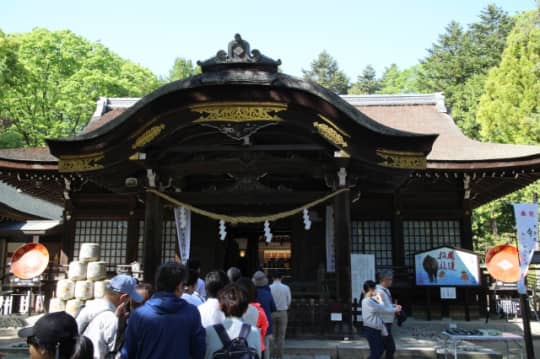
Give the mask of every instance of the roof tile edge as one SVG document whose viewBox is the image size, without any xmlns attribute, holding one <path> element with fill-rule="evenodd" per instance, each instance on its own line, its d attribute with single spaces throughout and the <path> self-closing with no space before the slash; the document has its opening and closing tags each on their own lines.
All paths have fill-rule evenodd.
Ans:
<svg viewBox="0 0 540 359">
<path fill-rule="evenodd" d="M 442 92 L 427 94 L 393 94 L 355 95 L 339 95 L 347 102 L 354 106 L 384 106 L 421 105 L 435 105 L 438 111 L 442 113 L 447 113 L 447 109 L 445 103 L 444 96 Z M 96 110 L 93 116 L 100 116 L 109 111 L 115 109 L 126 109 L 134 105 L 140 98 L 129 97 L 121 98 L 113 98 L 101 97 L 97 102 Z"/>
<path fill-rule="evenodd" d="M 438 93 L 426 94 L 388 94 L 380 95 L 382 94 L 362 95 L 339 95 L 353 106 L 392 106 L 415 105 L 435 105 L 438 111 L 442 113 L 447 113 L 447 109 L 444 100 L 444 96 L 442 92 L 436 92 Z"/>
</svg>

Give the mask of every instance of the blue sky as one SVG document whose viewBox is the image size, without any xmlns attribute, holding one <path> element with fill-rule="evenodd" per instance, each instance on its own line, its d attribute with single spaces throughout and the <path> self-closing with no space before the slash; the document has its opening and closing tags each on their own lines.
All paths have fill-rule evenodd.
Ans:
<svg viewBox="0 0 540 359">
<path fill-rule="evenodd" d="M 426 51 L 450 21 L 455 20 L 464 25 L 476 21 L 481 10 L 491 3 L 495 3 L 511 14 L 536 8 L 536 0 L 407 0 L 363 0 L 305 1 L 301 0 L 245 1 L 199 1 L 163 0 L 143 1 L 95 0 L 91 1 L 59 0 L 3 0 L 0 4 L 0 28 L 7 33 L 30 31 L 33 27 L 44 27 L 50 29 L 68 29 L 92 41 L 99 41 L 120 55 L 146 67 L 159 75 L 165 75 L 171 67 L 175 57 L 179 56 L 194 60 L 205 59 L 212 56 L 220 49 L 224 49 L 237 31 L 255 48 L 268 56 L 282 59 L 284 72 L 298 76 L 324 48 L 328 51 L 353 81 L 367 64 L 372 64 L 380 75 L 385 66 L 395 63 L 401 68 L 413 65 L 426 55 Z"/>
</svg>

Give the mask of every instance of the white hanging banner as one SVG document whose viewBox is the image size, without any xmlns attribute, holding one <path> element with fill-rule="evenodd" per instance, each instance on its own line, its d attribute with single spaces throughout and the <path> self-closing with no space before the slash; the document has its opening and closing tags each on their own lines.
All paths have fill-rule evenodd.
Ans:
<svg viewBox="0 0 540 359">
<path fill-rule="evenodd" d="M 332 206 L 326 206 L 325 236 L 326 240 L 326 271 L 330 273 L 335 273 L 335 255 L 334 232 L 334 212 Z"/>
<path fill-rule="evenodd" d="M 363 291 L 363 285 L 365 281 L 370 280 L 375 280 L 375 255 L 371 254 L 365 254 L 351 253 L 351 277 L 352 299 L 356 298 L 360 301 L 361 294 Z"/>
<path fill-rule="evenodd" d="M 520 263 L 520 269 L 521 277 L 518 283 L 518 292 L 522 294 L 527 294 L 527 290 L 525 284 L 525 279 L 532 256 L 537 245 L 538 237 L 538 204 L 534 203 L 525 203 L 523 204 L 513 204 L 516 221 L 516 225 Z"/>
<path fill-rule="evenodd" d="M 191 229 L 191 211 L 183 207 L 175 207 L 174 210 L 175 221 L 177 234 L 178 246 L 182 263 L 186 264 L 190 256 Z"/>
</svg>

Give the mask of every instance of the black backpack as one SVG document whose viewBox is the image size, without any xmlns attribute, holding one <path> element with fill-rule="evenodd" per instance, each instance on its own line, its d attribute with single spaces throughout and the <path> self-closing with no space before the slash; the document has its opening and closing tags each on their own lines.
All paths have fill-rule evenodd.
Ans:
<svg viewBox="0 0 540 359">
<path fill-rule="evenodd" d="M 239 334 L 238 338 L 231 340 L 222 324 L 216 324 L 214 327 L 223 345 L 223 347 L 219 350 L 214 352 L 213 357 L 215 359 L 260 359 L 256 349 L 249 347 L 247 340 L 247 338 L 251 330 L 251 325 L 244 323 Z"/>
</svg>

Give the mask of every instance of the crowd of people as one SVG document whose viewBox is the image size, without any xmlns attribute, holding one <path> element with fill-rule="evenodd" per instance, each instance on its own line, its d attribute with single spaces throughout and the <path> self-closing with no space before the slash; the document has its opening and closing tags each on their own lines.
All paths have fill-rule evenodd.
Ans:
<svg viewBox="0 0 540 359">
<path fill-rule="evenodd" d="M 21 330 L 19 336 L 27 338 L 31 359 L 179 358 L 281 358 L 287 325 L 287 310 L 291 303 L 291 293 L 289 287 L 281 282 L 281 273 L 275 273 L 271 286 L 264 271 L 256 271 L 251 278 L 244 277 L 238 268 L 232 267 L 226 273 L 222 271 L 210 271 L 202 280 L 198 261 L 190 261 L 187 266 L 174 262 L 162 263 L 156 274 L 155 286 L 145 283 L 139 283 L 131 276 L 122 274 L 112 278 L 103 298 L 92 301 L 74 318 L 64 312 L 46 314 L 32 327 Z"/>
<path fill-rule="evenodd" d="M 292 300 L 290 288 L 281 281 L 281 273 L 275 273 L 271 286 L 264 271 L 256 271 L 251 278 L 243 277 L 239 268 L 233 267 L 226 272 L 220 271 L 210 271 L 203 280 L 200 276 L 199 263 L 193 260 L 187 267 L 175 262 L 169 262 L 160 266 L 156 274 L 155 287 L 147 283 L 139 283 L 129 275 L 118 275 L 112 278 L 102 299 L 97 299 L 83 308 L 75 318 L 63 312 L 49 313 L 40 318 L 33 327 L 21 329 L 19 335 L 27 339 L 31 359 L 53 359 L 179 358 L 208 359 L 213 358 L 278 359 L 283 356 L 283 347 L 288 321 L 287 312 Z M 391 271 L 384 271 L 379 274 L 379 285 L 370 279 L 363 284 L 364 296 L 361 303 L 362 310 L 363 332 L 369 344 L 370 359 L 393 358 L 396 348 L 392 333 L 392 323 L 402 311 L 401 306 L 394 303 L 389 289 L 392 285 L 393 275 Z"/>
</svg>

